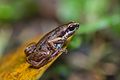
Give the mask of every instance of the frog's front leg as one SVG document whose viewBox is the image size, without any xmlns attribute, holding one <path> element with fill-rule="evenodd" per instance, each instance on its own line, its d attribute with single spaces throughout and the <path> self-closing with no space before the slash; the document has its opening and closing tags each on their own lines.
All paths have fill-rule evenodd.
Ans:
<svg viewBox="0 0 120 80">
<path fill-rule="evenodd" d="M 68 53 L 68 50 L 67 49 L 63 49 L 59 51 L 66 54 Z"/>
<path fill-rule="evenodd" d="M 58 50 L 57 49 L 55 45 L 55 43 L 60 44 L 64 42 L 64 39 L 60 37 L 53 39 L 48 41 L 48 44 L 50 48 L 54 51 Z"/>
</svg>

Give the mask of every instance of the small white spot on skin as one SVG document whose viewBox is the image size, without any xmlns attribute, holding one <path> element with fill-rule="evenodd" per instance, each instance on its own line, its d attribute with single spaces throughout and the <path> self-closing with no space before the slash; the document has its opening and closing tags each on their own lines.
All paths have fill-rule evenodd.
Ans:
<svg viewBox="0 0 120 80">
<path fill-rule="evenodd" d="M 45 54 L 49 55 L 50 53 L 50 51 L 46 51 L 48 52 Z"/>
<path fill-rule="evenodd" d="M 57 44 L 56 48 L 59 49 L 57 48 L 61 48 L 61 44 Z"/>
</svg>

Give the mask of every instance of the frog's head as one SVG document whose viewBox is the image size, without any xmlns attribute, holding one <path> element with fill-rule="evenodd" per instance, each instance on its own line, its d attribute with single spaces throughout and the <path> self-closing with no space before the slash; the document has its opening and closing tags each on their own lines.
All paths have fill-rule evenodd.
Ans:
<svg viewBox="0 0 120 80">
<path fill-rule="evenodd" d="M 79 27 L 79 23 L 78 23 L 73 22 L 69 23 L 65 31 L 67 31 L 65 32 L 69 34 L 70 32 L 70 34 L 75 32 Z"/>
<path fill-rule="evenodd" d="M 68 23 L 64 28 L 64 32 L 63 30 L 64 34 L 63 37 L 67 38 L 72 36 L 79 27 L 79 23 L 73 22 Z"/>
</svg>

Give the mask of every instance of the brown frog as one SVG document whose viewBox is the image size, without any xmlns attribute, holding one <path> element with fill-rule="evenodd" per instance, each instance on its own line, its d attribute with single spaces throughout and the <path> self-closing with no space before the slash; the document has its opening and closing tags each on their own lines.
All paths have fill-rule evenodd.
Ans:
<svg viewBox="0 0 120 80">
<path fill-rule="evenodd" d="M 28 63 L 32 65 L 31 66 L 35 68 L 39 68 L 45 65 L 49 62 L 56 56 L 61 52 L 66 52 L 67 50 L 63 47 L 65 47 L 67 42 L 68 42 L 68 38 L 70 38 L 75 32 L 79 27 L 79 23 L 71 22 L 70 23 L 60 26 L 54 29 L 48 33 L 44 36 L 43 37 L 38 43 L 30 43 L 26 48 L 24 52 L 25 52 L 27 60 Z"/>
</svg>

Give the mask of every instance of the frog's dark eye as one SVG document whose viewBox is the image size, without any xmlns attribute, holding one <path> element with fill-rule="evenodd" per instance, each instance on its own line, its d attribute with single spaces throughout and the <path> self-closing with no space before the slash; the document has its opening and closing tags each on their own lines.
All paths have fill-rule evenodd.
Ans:
<svg viewBox="0 0 120 80">
<path fill-rule="evenodd" d="M 69 27 L 68 30 L 70 31 L 72 31 L 76 28 L 74 27 Z"/>
<path fill-rule="evenodd" d="M 71 23 L 68 28 L 68 31 L 73 31 L 78 28 L 79 28 L 79 23 Z"/>
</svg>

